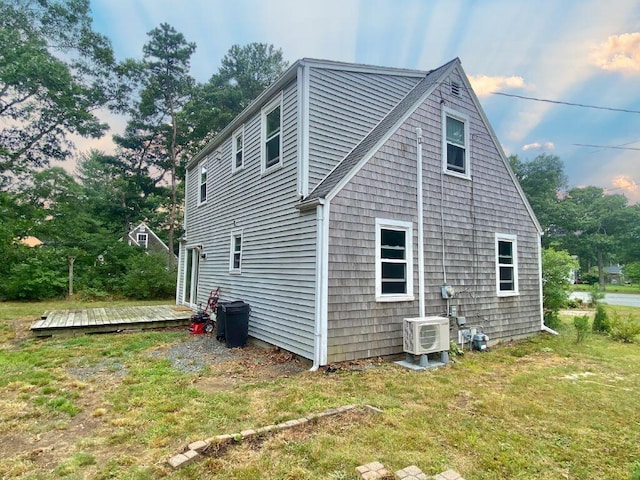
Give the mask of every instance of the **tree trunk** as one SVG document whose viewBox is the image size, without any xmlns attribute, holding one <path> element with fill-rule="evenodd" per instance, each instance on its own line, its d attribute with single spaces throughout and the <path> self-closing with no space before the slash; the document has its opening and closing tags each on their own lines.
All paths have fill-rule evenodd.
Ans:
<svg viewBox="0 0 640 480">
<path fill-rule="evenodd" d="M 605 279 L 604 270 L 603 253 L 601 249 L 599 249 L 598 252 L 598 264 L 599 280 L 599 284 L 602 291 L 606 290 Z"/>
<path fill-rule="evenodd" d="M 68 256 L 67 260 L 68 266 L 68 279 L 69 277 L 68 294 L 70 299 L 73 295 L 73 280 L 74 282 L 73 275 L 74 275 L 73 268 L 75 257 L 71 256 Z"/>
</svg>

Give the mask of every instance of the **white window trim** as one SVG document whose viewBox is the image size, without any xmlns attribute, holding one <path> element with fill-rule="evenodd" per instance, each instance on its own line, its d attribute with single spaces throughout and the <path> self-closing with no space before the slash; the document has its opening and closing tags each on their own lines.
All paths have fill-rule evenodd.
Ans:
<svg viewBox="0 0 640 480">
<path fill-rule="evenodd" d="M 442 163 L 443 173 L 465 179 L 471 179 L 470 141 L 469 124 L 469 117 L 465 114 L 456 111 L 446 107 L 442 107 Z M 464 132 L 465 136 L 464 140 L 465 144 L 465 172 L 457 172 L 448 168 L 447 153 L 447 129 L 446 120 L 448 116 L 464 123 Z"/>
<path fill-rule="evenodd" d="M 140 239 L 141 235 L 144 235 L 145 239 L 144 240 L 144 247 L 145 249 L 148 248 L 148 233 L 140 232 L 138 234 L 137 232 L 136 240 L 138 244 L 142 246 L 141 242 L 140 244 Z"/>
<path fill-rule="evenodd" d="M 506 297 L 519 295 L 518 259 L 517 239 L 517 235 L 499 233 L 495 233 L 495 248 L 496 282 L 497 297 Z M 499 247 L 498 242 L 501 241 L 512 242 L 513 262 L 514 284 L 514 290 L 504 291 L 500 290 L 500 274 L 499 251 Z"/>
<path fill-rule="evenodd" d="M 197 179 L 198 187 L 197 185 L 198 191 L 198 205 L 206 204 L 207 198 L 208 197 L 207 186 L 206 186 L 208 178 L 208 171 L 205 160 L 198 165 L 198 174 Z M 202 176 L 203 170 L 207 174 L 207 178 L 204 183 L 205 185 L 205 197 L 203 201 L 202 196 Z"/>
<path fill-rule="evenodd" d="M 284 116 L 283 105 L 283 93 L 281 92 L 276 98 L 264 107 L 261 109 L 261 174 L 269 173 L 282 167 L 283 163 L 283 120 Z M 266 167 L 266 158 L 267 152 L 266 150 L 267 134 L 266 130 L 267 126 L 266 118 L 268 114 L 280 106 L 280 119 L 279 142 L 279 147 L 280 157 L 278 163 L 268 167 Z"/>
<path fill-rule="evenodd" d="M 232 173 L 244 169 L 245 165 L 245 152 L 244 125 L 241 127 L 232 134 Z M 237 147 L 237 143 L 236 139 L 239 137 L 243 138 L 242 139 L 242 162 L 240 166 L 236 166 L 236 156 L 238 152 Z"/>
<path fill-rule="evenodd" d="M 412 222 L 376 218 L 375 225 L 375 297 L 377 302 L 389 302 L 414 301 L 413 284 L 413 226 Z M 381 246 L 381 229 L 404 231 L 406 236 L 407 293 L 403 294 L 382 294 L 382 269 Z"/>
<path fill-rule="evenodd" d="M 243 233 L 243 229 L 235 229 L 231 231 L 230 245 L 229 264 L 229 273 L 234 274 L 241 274 L 243 256 L 244 244 Z M 234 260 L 235 253 L 234 249 L 235 245 L 234 239 L 240 236 L 240 257 L 239 268 L 234 268 Z"/>
</svg>

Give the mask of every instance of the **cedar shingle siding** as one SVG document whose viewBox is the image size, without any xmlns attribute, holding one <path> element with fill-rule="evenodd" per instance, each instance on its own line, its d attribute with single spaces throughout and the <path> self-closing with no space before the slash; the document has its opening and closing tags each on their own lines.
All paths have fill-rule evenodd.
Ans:
<svg viewBox="0 0 640 480">
<path fill-rule="evenodd" d="M 399 353 L 402 349 L 402 318 L 418 316 L 417 220 L 416 215 L 416 127 L 423 128 L 423 167 L 426 315 L 445 314 L 446 304 L 439 293 L 445 278 L 458 292 L 452 302 L 470 325 L 481 325 L 492 340 L 514 338 L 541 330 L 538 226 L 518 187 L 472 94 L 457 59 L 430 73 L 301 59 L 188 164 L 186 192 L 185 237 L 180 246 L 178 303 L 193 305 L 206 302 L 209 291 L 220 286 L 223 300 L 243 299 L 252 305 L 249 334 L 320 363 Z M 415 301 L 375 302 L 375 223 L 377 218 L 413 223 L 413 281 Z M 468 116 L 471 180 L 442 173 L 442 105 Z M 261 172 L 261 108 L 281 96 L 283 104 L 283 166 L 265 173 Z M 518 235 L 519 296 L 498 297 L 496 292 L 495 233 Z M 196 302 L 186 297 L 187 251 L 192 248 L 199 265 Z M 244 168 L 232 174 L 232 133 L 244 127 Z M 241 274 L 229 271 L 231 234 L 242 230 Z M 207 167 L 207 202 L 198 205 L 199 167 Z M 328 211 L 328 245 L 323 244 L 322 223 Z M 450 80 L 462 86 L 458 95 L 451 95 Z M 299 189 L 310 194 L 301 199 Z"/>
</svg>

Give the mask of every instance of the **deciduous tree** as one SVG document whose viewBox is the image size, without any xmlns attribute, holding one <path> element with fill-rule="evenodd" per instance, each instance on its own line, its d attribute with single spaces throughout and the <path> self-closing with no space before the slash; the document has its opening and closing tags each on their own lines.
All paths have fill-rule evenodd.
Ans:
<svg viewBox="0 0 640 480">
<path fill-rule="evenodd" d="M 110 42 L 107 38 L 93 31 L 88 0 L 3 0 L 0 7 L 0 186 L 34 168 L 48 165 L 51 160 L 63 160 L 73 152 L 70 136 L 101 137 L 108 127 L 97 118 L 96 111 L 105 106 L 116 109 L 123 107 L 130 86 L 126 75 L 127 69 L 115 61 Z"/>
</svg>

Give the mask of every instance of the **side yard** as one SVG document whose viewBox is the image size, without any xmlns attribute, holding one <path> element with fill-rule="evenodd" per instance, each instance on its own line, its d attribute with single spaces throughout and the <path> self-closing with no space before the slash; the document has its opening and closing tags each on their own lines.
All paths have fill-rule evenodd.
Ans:
<svg viewBox="0 0 640 480">
<path fill-rule="evenodd" d="M 451 468 L 468 480 L 513 479 L 630 479 L 634 467 L 640 469 L 640 344 L 619 344 L 594 333 L 578 344 L 571 317 L 566 318 L 558 336 L 543 335 L 525 342 L 497 347 L 484 354 L 466 353 L 445 369 L 413 373 L 388 362 L 374 361 L 343 364 L 326 371 L 308 372 L 308 366 L 286 353 L 252 347 L 230 350 L 219 345 L 214 338 L 189 335 L 184 329 L 85 336 L 63 339 L 34 340 L 27 335 L 28 326 L 44 311 L 39 304 L 0 304 L 0 478 L 15 479 L 151 479 L 167 477 L 182 479 L 356 479 L 355 467 L 376 460 L 395 470 L 414 464 L 430 475 Z M 369 404 L 381 409 L 383 413 L 353 413 L 335 416 L 219 450 L 181 470 L 172 470 L 165 461 L 189 443 L 216 435 L 274 424 L 346 404 Z"/>
</svg>

